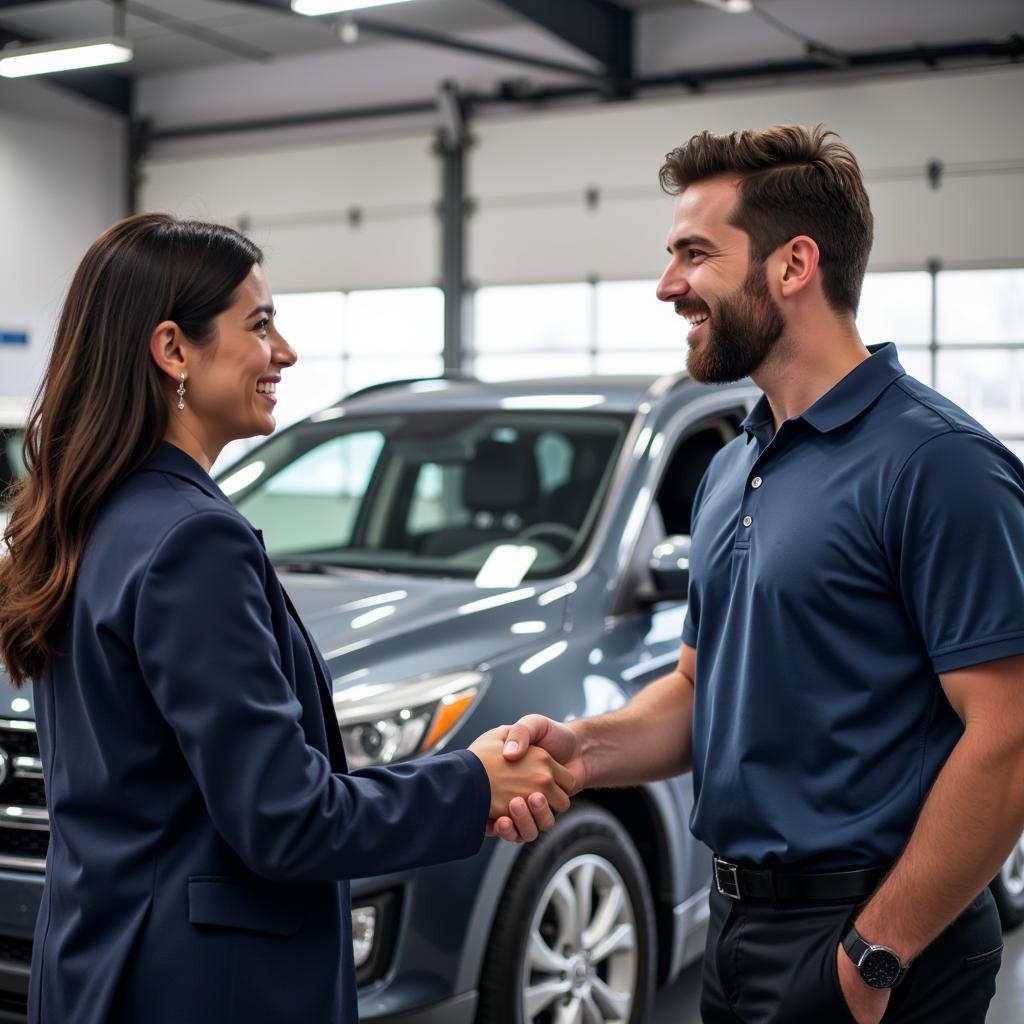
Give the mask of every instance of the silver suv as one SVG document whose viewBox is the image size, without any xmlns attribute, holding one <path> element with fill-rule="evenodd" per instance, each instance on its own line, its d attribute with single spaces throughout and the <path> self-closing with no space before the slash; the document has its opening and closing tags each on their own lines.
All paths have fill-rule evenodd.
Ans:
<svg viewBox="0 0 1024 1024">
<path fill-rule="evenodd" d="M 690 522 L 696 488 L 713 454 L 734 437 L 758 393 L 748 382 L 713 389 L 680 377 L 575 378 L 486 384 L 468 380 L 419 380 L 366 389 L 274 436 L 224 473 L 219 484 L 263 535 L 285 583 L 332 669 L 335 707 L 351 767 L 388 763 L 465 745 L 483 731 L 532 711 L 566 720 L 614 709 L 676 663 L 685 608 Z M 711 855 L 688 832 L 693 785 L 688 776 L 632 788 L 583 792 L 553 830 L 523 848 L 492 840 L 472 859 L 353 882 L 352 922 L 362 1021 L 382 1024 L 551 1024 L 571 1020 L 632 1024 L 643 1021 L 656 985 L 670 980 L 704 948 Z M 7 773 L 0 785 L 0 978 L 0 1005 L 20 1009 L 48 834 L 29 697 L 0 687 L 0 744 Z M 444 821 L 423 820 L 422 828 L 445 828 Z"/>
<path fill-rule="evenodd" d="M 22 450 L 25 422 L 28 409 L 28 402 L 20 399 L 0 398 L 0 535 L 7 521 L 5 495 L 11 483 L 18 479 L 23 471 Z"/>
</svg>

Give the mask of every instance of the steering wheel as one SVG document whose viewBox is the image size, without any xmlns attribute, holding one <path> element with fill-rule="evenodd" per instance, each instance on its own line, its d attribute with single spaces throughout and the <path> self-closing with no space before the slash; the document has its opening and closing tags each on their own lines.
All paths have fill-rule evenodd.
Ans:
<svg viewBox="0 0 1024 1024">
<path fill-rule="evenodd" d="M 554 521 L 544 521 L 531 525 L 520 532 L 515 539 L 524 541 L 537 537 L 544 536 L 556 538 L 558 542 L 557 546 L 562 554 L 569 550 L 575 542 L 577 537 L 577 531 L 568 525 Z"/>
</svg>

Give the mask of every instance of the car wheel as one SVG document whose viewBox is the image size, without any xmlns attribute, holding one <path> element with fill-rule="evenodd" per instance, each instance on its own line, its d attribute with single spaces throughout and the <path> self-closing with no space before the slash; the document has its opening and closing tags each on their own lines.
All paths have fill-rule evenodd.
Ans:
<svg viewBox="0 0 1024 1024">
<path fill-rule="evenodd" d="M 629 834 L 608 811 L 579 800 L 549 831 L 522 849 L 498 908 L 486 956 L 480 991 L 479 1024 L 639 1024 L 646 1019 L 652 1000 L 655 960 L 654 912 L 645 870 Z"/>
<path fill-rule="evenodd" d="M 999 873 L 990 885 L 999 913 L 1002 926 L 1005 931 L 1018 927 L 1024 922 L 1024 834 L 1022 834 L 1010 855 L 1004 863 Z"/>
</svg>

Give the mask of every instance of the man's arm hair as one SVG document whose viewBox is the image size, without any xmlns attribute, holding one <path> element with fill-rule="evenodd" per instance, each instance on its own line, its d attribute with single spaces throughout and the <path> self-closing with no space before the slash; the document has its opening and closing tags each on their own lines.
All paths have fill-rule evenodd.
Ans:
<svg viewBox="0 0 1024 1024">
<path fill-rule="evenodd" d="M 696 650 L 684 643 L 675 669 L 646 686 L 621 709 L 593 718 L 577 720 L 569 725 L 579 741 L 579 753 L 587 767 L 587 785 L 592 786 L 624 786 L 676 776 L 692 768 L 692 723 Z"/>
<path fill-rule="evenodd" d="M 1024 656 L 1015 656 L 941 674 L 941 685 L 966 729 L 936 778 L 905 849 L 884 881 L 858 917 L 857 927 L 866 940 L 891 946 L 905 963 L 914 958 L 952 922 L 994 877 L 1024 830 Z"/>
</svg>

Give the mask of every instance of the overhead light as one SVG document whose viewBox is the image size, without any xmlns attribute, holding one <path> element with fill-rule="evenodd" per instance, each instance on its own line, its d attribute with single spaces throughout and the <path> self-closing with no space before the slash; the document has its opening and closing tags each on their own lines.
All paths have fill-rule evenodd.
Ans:
<svg viewBox="0 0 1024 1024">
<path fill-rule="evenodd" d="M 295 13 L 312 16 L 341 13 L 357 10 L 374 8 L 399 3 L 411 2 L 408 0 L 291 0 L 291 8 Z"/>
<path fill-rule="evenodd" d="M 752 10 L 753 6 L 752 0 L 696 0 L 696 1 L 707 5 L 728 13 L 746 13 Z"/>
<path fill-rule="evenodd" d="M 103 38 L 38 44 L 27 46 L 12 44 L 0 50 L 0 76 L 14 78 L 130 62 L 133 56 L 131 41 L 122 37 L 107 37 Z"/>
</svg>

